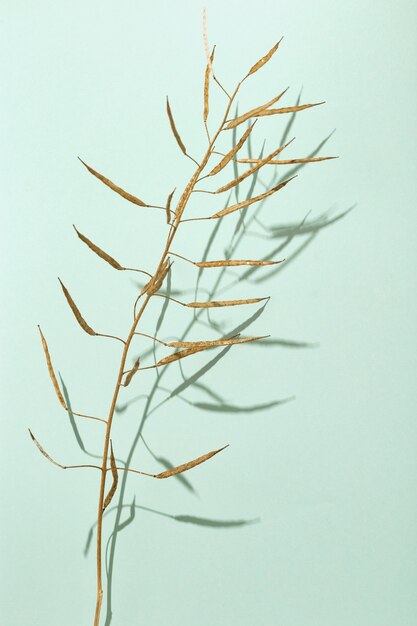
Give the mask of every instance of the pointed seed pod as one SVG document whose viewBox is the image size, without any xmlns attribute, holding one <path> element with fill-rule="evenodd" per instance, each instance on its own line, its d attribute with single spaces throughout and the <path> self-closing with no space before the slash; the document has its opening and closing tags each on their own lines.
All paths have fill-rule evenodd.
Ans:
<svg viewBox="0 0 417 626">
<path fill-rule="evenodd" d="M 178 474 L 188 470 L 206 461 L 223 450 L 229 446 L 227 445 L 221 448 L 210 452 L 199 457 L 192 461 L 188 462 L 176 467 L 155 475 L 156 478 L 161 479 L 167 478 L 176 474 Z"/>
<path fill-rule="evenodd" d="M 77 321 L 83 330 L 90 335 L 96 336 L 97 334 L 87 323 L 82 316 L 80 312 L 68 291 L 62 281 L 58 278 L 67 301 Z"/>
<path fill-rule="evenodd" d="M 88 171 L 96 177 L 107 186 L 115 192 L 130 202 L 139 206 L 145 207 L 150 206 L 135 196 L 127 192 L 107 178 L 99 173 L 95 170 L 86 164 L 83 160 L 78 157 L 82 164 L 86 167 Z"/>
<path fill-rule="evenodd" d="M 265 65 L 275 53 L 277 50 L 283 38 L 282 36 L 281 38 L 271 49 L 271 50 L 256 63 L 252 66 L 247 75 L 248 76 L 254 73 Z"/>
<path fill-rule="evenodd" d="M 38 324 L 38 328 L 40 333 L 42 344 L 44 351 L 46 359 L 48 371 L 54 388 L 59 401 L 62 407 L 67 411 L 67 407 L 62 393 L 56 378 L 53 367 L 48 347 L 47 343 L 39 325 Z"/>
<path fill-rule="evenodd" d="M 118 270 L 125 270 L 115 259 L 105 252 L 90 240 L 87 237 L 77 230 L 74 224 L 73 226 L 79 238 L 94 252 L 102 259 L 108 263 L 114 268 Z"/>
</svg>

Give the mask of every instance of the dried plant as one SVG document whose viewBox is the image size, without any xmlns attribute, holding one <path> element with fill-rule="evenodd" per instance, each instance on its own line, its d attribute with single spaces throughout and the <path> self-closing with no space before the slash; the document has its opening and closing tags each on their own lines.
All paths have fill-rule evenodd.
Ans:
<svg viewBox="0 0 417 626">
<path fill-rule="evenodd" d="M 193 406 L 210 410 L 240 410 L 224 402 L 221 396 L 201 383 L 200 378 L 223 357 L 231 347 L 246 344 L 302 346 L 307 344 L 272 339 L 265 336 L 241 336 L 241 332 L 257 319 L 265 307 L 267 297 L 218 300 L 218 295 L 233 285 L 249 279 L 263 268 L 272 268 L 255 283 L 275 275 L 282 267 L 282 258 L 275 259 L 293 239 L 301 235 L 308 235 L 308 239 L 294 252 L 293 257 L 300 253 L 320 229 L 341 218 L 343 214 L 330 219 L 324 214 L 314 221 L 267 227 L 260 219 L 259 212 L 266 199 L 284 189 L 304 164 L 336 158 L 316 156 L 326 139 L 307 158 L 277 159 L 290 143 L 287 138 L 296 113 L 317 106 L 323 103 L 302 104 L 272 109 L 288 90 L 240 115 L 231 113 L 241 87 L 272 58 L 279 48 L 281 40 L 272 47 L 267 54 L 254 64 L 230 94 L 222 85 L 214 72 L 214 47 L 210 54 L 205 31 L 204 40 L 207 57 L 203 93 L 203 122 L 209 146 L 200 160 L 193 159 L 179 135 L 168 97 L 166 103 L 167 115 L 174 138 L 183 154 L 195 164 L 196 168 L 173 209 L 172 205 L 175 191 L 170 192 L 164 206 L 150 204 L 129 193 L 82 161 L 88 172 L 125 199 L 139 207 L 161 210 L 165 218 L 167 232 L 158 264 L 152 274 L 140 269 L 124 267 L 74 226 L 77 236 L 90 250 L 116 270 L 139 272 L 147 276 L 147 282 L 140 286 L 134 305 L 134 320 L 125 339 L 97 332 L 87 323 L 66 286 L 60 281 L 64 295 L 80 327 L 91 336 L 109 337 L 121 342 L 123 346 L 117 377 L 107 418 L 73 412 L 65 385 L 58 383 L 46 339 L 39 328 L 48 371 L 57 397 L 63 409 L 68 412 L 79 446 L 88 454 L 77 429 L 73 416 L 100 421 L 106 425 L 100 464 L 66 465 L 57 462 L 49 455 L 30 431 L 30 435 L 41 453 L 50 461 L 61 468 L 96 468 L 100 475 L 97 521 L 90 530 L 86 550 L 90 544 L 94 527 L 97 534 L 96 556 L 97 574 L 97 593 L 93 626 L 99 626 L 103 594 L 102 566 L 103 552 L 103 518 L 110 510 L 116 510 L 117 517 L 111 538 L 108 577 L 106 626 L 111 621 L 111 580 L 116 538 L 121 527 L 120 520 L 124 508 L 129 507 L 130 515 L 124 526 L 133 520 L 137 506 L 134 501 L 129 505 L 124 504 L 124 491 L 128 472 L 159 479 L 178 477 L 188 489 L 193 487 L 181 474 L 207 461 L 225 449 L 226 445 L 176 466 L 152 453 L 155 459 L 167 469 L 156 474 L 131 468 L 130 463 L 139 439 L 143 438 L 143 426 L 150 413 L 173 397 L 179 397 L 187 402 L 182 393 L 192 384 L 210 396 L 214 403 L 192 402 Z M 149 392 L 139 428 L 126 461 L 117 463 L 113 449 L 112 426 L 117 413 L 123 411 L 133 400 L 118 404 L 123 388 L 137 383 L 142 369 L 162 370 Z M 159 332 L 169 301 L 195 310 L 180 340 L 170 341 L 138 331 L 139 323 L 150 302 L 156 296 L 164 298 L 164 302 L 155 333 Z M 215 267 L 220 270 L 206 300 L 183 301 L 173 297 L 171 282 L 173 257 L 199 268 L 195 291 L 197 297 L 202 272 Z M 183 376 L 183 382 L 173 390 L 167 390 L 166 400 L 150 410 L 157 389 L 163 390 L 161 379 L 164 368 L 192 355 L 217 348 L 224 349 L 191 377 Z M 197 220 L 206 220 L 214 224 L 201 260 L 193 261 L 173 251 L 172 246 L 178 230 L 185 224 Z M 253 157 L 251 141 L 256 121 L 260 118 L 282 114 L 290 115 L 280 145 L 266 156 Z M 210 309 L 217 307 L 243 307 L 263 301 L 263 306 L 237 327 L 228 332 L 210 317 Z M 202 191 L 215 196 L 228 191 L 234 192 L 236 201 L 232 203 L 230 194 L 224 206 L 206 217 L 187 216 L 186 210 L 193 195 Z M 262 259 L 237 259 L 232 257 L 241 243 L 251 232 L 250 226 L 256 226 L 255 236 L 274 240 L 273 250 Z M 239 218 L 223 260 L 207 260 L 219 228 L 220 220 L 230 220 L 233 213 Z M 226 107 L 217 130 L 211 134 L 208 127 L 210 107 L 210 85 L 213 81 L 222 91 L 226 99 Z M 233 168 L 233 179 L 213 190 L 196 188 L 204 181 L 210 182 L 228 166 Z M 128 366 L 133 339 L 138 336 L 147 338 L 154 343 Z M 216 331 L 217 339 L 188 340 L 189 333 L 196 323 Z M 214 148 L 220 137 L 229 134 L 232 138 L 232 148 L 224 154 Z M 274 165 L 271 185 L 265 185 L 258 176 L 261 171 Z M 215 525 L 213 521 L 183 516 L 168 516 L 179 521 Z M 250 187 L 245 198 L 239 201 L 239 187 L 245 179 L 250 179 Z M 277 175 L 277 168 L 287 165 L 294 166 L 285 179 Z M 175 351 L 156 360 L 157 345 Z M 241 410 L 254 410 L 275 406 L 283 401 L 276 401 Z M 222 279 L 235 272 L 233 282 L 221 287 Z M 142 365 L 142 361 L 153 352 L 155 361 L 150 365 Z M 240 525 L 242 520 L 223 521 L 222 526 Z M 114 509 L 108 508 L 117 492 L 120 500 Z M 266 190 L 254 195 L 256 184 L 262 184 Z M 239 175 L 238 164 L 247 164 L 248 168 Z M 238 129 L 246 122 L 248 127 L 237 137 Z M 239 155 L 245 146 L 248 150 L 248 158 Z"/>
</svg>

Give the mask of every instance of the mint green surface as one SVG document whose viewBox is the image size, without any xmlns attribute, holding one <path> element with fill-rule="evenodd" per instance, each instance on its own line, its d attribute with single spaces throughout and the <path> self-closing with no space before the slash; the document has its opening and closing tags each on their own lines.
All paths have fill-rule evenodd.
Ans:
<svg viewBox="0 0 417 626">
<path fill-rule="evenodd" d="M 220 79 L 230 88 L 281 36 L 285 39 L 273 60 L 247 83 L 239 100 L 240 112 L 257 105 L 290 85 L 285 104 L 293 104 L 302 87 L 302 102 L 326 101 L 326 105 L 297 115 L 289 157 L 304 156 L 336 128 L 321 154 L 339 154 L 340 159 L 303 168 L 289 187 L 264 207 L 263 221 L 275 224 L 314 219 L 332 207 L 332 216 L 357 204 L 345 218 L 325 229 L 274 280 L 237 286 L 222 297 L 273 296 L 248 333 L 269 334 L 276 339 L 314 344 L 308 348 L 244 346 L 233 348 L 202 381 L 232 405 L 249 406 L 294 396 L 293 401 L 266 410 L 240 413 L 207 411 L 175 398 L 152 414 L 143 433 L 154 454 L 178 464 L 229 442 L 228 450 L 187 475 L 195 493 L 176 480 L 159 481 L 131 475 L 124 500 L 167 515 L 136 508 L 135 520 L 119 534 L 114 566 L 111 626 L 413 626 L 417 625 L 416 496 L 416 174 L 415 3 L 405 0 L 397 2 L 262 2 L 206 0 L 209 42 L 217 44 L 215 66 Z M 88 463 L 50 386 L 36 326 L 42 324 L 55 365 L 66 384 L 75 411 L 106 415 L 111 397 L 121 348 L 113 341 L 87 336 L 79 329 L 60 291 L 57 275 L 66 283 L 88 321 L 96 330 L 127 336 L 137 277 L 117 272 L 95 257 L 75 236 L 72 223 L 122 263 L 152 268 L 158 259 L 165 230 L 163 213 L 133 207 L 86 173 L 77 156 L 140 197 L 162 205 L 172 188 L 182 189 L 194 167 L 178 150 L 166 120 L 165 97 L 168 93 L 184 143 L 197 158 L 207 145 L 202 122 L 202 82 L 205 63 L 199 2 L 81 1 L 62 2 L 3 0 L 1 21 L 2 217 L 1 337 L 2 359 L 0 623 L 9 626 L 92 626 L 95 597 L 94 540 L 87 558 L 83 554 L 88 531 L 96 516 L 99 475 L 95 470 L 61 471 L 42 458 L 27 435 L 29 426 L 49 452 L 63 463 Z M 117 418 L 114 433 L 116 456 L 124 457 L 138 425 L 143 398 Z M 203 223 L 185 226 L 174 249 L 198 260 L 212 226 Z M 274 150 L 286 124 L 283 116 L 258 121 L 253 150 Z M 87 450 L 101 452 L 103 425 L 76 420 Z M 170 304 L 162 335 L 180 335 L 190 311 Z M 190 516 L 219 520 L 257 520 L 241 527 L 198 526 L 169 516 Z M 131 466 L 154 472 L 164 469 L 140 442 Z M 173 288 L 191 287 L 195 271 L 177 260 L 173 267 Z M 213 318 L 232 328 L 256 310 L 214 311 Z M 239 256 L 266 255 L 272 242 L 249 236 Z M 150 370 L 134 380 L 125 397 L 145 393 L 156 375 Z M 141 328 L 152 334 L 162 303 L 154 304 Z M 200 388 L 188 389 L 183 397 L 190 402 L 213 402 Z M 212 120 L 220 117 L 225 99 L 213 88 Z M 190 210 L 202 215 L 214 202 L 201 194 Z M 161 384 L 172 389 L 183 379 L 175 366 Z M 207 361 L 200 355 L 183 365 L 189 376 Z M 194 328 L 192 339 L 214 335 L 208 328 Z M 227 226 L 215 250 L 222 256 Z M 113 512 L 105 522 L 106 538 L 112 529 Z M 154 404 L 166 397 L 160 390 Z M 297 247 L 288 248 L 289 261 Z"/>
</svg>

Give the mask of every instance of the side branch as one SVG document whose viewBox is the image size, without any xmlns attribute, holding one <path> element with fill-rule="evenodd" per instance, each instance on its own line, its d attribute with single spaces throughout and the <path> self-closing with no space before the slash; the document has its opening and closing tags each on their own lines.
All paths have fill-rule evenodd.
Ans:
<svg viewBox="0 0 417 626">
<path fill-rule="evenodd" d="M 147 476 L 152 478 L 163 479 L 168 478 L 174 475 L 187 471 L 211 458 L 229 446 L 229 443 L 221 448 L 210 452 L 199 457 L 193 460 L 178 466 L 157 474 L 154 474 L 132 469 L 128 468 L 114 468 L 118 471 L 125 471 Z"/>
<path fill-rule="evenodd" d="M 37 440 L 33 434 L 30 429 L 28 429 L 31 437 L 38 449 L 45 458 L 55 465 L 63 469 L 89 468 L 93 468 L 101 470 L 103 469 L 100 466 L 87 464 L 79 465 L 63 465 L 55 460 L 48 454 Z"/>
</svg>

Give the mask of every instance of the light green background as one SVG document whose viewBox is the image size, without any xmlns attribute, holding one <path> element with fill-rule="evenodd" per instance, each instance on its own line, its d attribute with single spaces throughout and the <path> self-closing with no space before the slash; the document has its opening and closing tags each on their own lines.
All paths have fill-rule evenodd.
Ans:
<svg viewBox="0 0 417 626">
<path fill-rule="evenodd" d="M 178 463 L 229 442 L 229 450 L 188 476 L 199 496 L 192 495 L 177 482 L 131 477 L 125 500 L 173 515 L 189 515 L 219 519 L 260 519 L 259 523 L 232 530 L 194 526 L 140 510 L 119 538 L 115 569 L 112 626 L 413 626 L 417 623 L 416 508 L 416 181 L 415 5 L 412 1 L 262 2 L 207 0 L 209 41 L 217 44 L 216 68 L 226 84 L 231 85 L 284 34 L 282 50 L 242 91 L 241 111 L 268 99 L 290 84 L 289 105 L 303 86 L 303 101 L 327 100 L 326 106 L 299 115 L 291 156 L 303 156 L 336 127 L 324 152 L 341 155 L 337 161 L 310 166 L 264 211 L 265 222 L 277 223 L 316 217 L 333 205 L 340 211 L 358 203 L 347 217 L 321 233 L 297 260 L 270 282 L 233 290 L 233 297 L 272 294 L 272 300 L 251 331 L 279 338 L 320 344 L 308 349 L 244 347 L 230 351 L 204 381 L 233 404 L 250 405 L 295 395 L 295 401 L 266 411 L 238 414 L 201 411 L 175 399 L 153 415 L 144 434 L 155 453 Z M 94 600 L 94 555 L 82 556 L 87 532 L 95 517 L 98 481 L 95 470 L 64 472 L 47 463 L 34 448 L 26 430 L 29 425 L 48 450 L 64 463 L 86 462 L 50 387 L 35 325 L 41 323 L 76 410 L 100 413 L 108 408 L 119 348 L 105 340 L 88 337 L 77 327 L 59 289 L 56 275 L 65 280 L 90 324 L 101 331 L 126 334 L 135 291 L 131 279 L 102 264 L 75 238 L 72 222 L 122 262 L 152 267 L 160 250 L 163 216 L 128 205 L 89 176 L 77 160 L 78 155 L 137 195 L 162 203 L 174 186 L 182 187 L 193 169 L 174 144 L 165 115 L 165 94 L 169 94 L 184 141 L 195 155 L 202 154 L 201 92 L 204 67 L 200 2 L 80 1 L 3 0 L 1 7 L 1 112 L 2 302 L 1 553 L 1 623 L 10 626 L 86 626 L 91 624 Z M 140 403 L 118 418 L 114 440 L 121 457 L 139 420 Z M 209 229 L 199 224 L 179 239 L 177 250 L 197 259 Z M 285 121 L 273 118 L 257 124 L 256 151 L 267 136 L 267 150 L 276 147 Z M 179 334 L 185 323 L 185 310 L 170 305 L 165 335 Z M 100 450 L 100 424 L 80 423 L 80 429 L 90 450 Z M 162 469 L 140 445 L 133 465 L 151 472 Z M 249 238 L 241 256 L 268 251 L 269 242 Z M 190 282 L 191 271 L 176 261 L 173 286 Z M 140 394 L 155 375 L 148 373 L 134 383 Z M 198 357 L 184 368 L 189 375 L 205 361 Z M 188 391 L 188 400 L 208 400 L 196 390 Z M 177 384 L 181 375 L 174 369 L 166 383 Z M 158 307 L 145 321 L 151 333 Z M 249 313 L 232 311 L 231 320 L 243 320 Z M 222 100 L 218 96 L 212 113 L 219 116 Z"/>
</svg>

